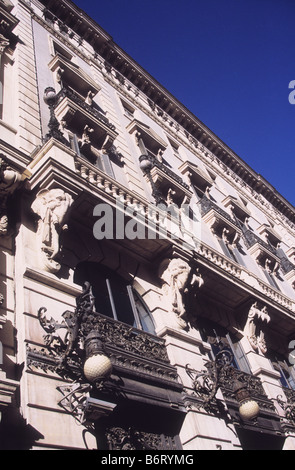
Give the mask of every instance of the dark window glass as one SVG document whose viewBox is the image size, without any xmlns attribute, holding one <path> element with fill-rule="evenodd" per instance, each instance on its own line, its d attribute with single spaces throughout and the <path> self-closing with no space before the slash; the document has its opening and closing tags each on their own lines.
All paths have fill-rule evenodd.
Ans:
<svg viewBox="0 0 295 470">
<path fill-rule="evenodd" d="M 83 285 L 86 280 L 91 284 L 93 294 L 95 298 L 95 307 L 97 312 L 151 333 L 155 333 L 153 322 L 148 309 L 146 305 L 137 292 L 133 289 L 129 283 L 120 276 L 108 268 L 100 266 L 95 263 L 85 262 L 77 266 L 75 276 L 75 283 Z"/>
<path fill-rule="evenodd" d="M 232 337 L 230 333 L 224 328 L 222 326 L 204 318 L 199 318 L 199 328 L 202 339 L 210 344 L 212 352 L 210 359 L 214 360 L 217 354 L 223 350 L 232 352 L 233 358 L 232 365 L 236 368 L 250 374 L 251 370 L 246 356 L 245 355 L 241 345 L 237 339 Z"/>
</svg>

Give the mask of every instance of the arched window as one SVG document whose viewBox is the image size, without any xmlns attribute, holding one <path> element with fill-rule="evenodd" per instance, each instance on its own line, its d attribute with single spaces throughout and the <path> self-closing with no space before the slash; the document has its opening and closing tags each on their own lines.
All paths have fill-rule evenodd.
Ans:
<svg viewBox="0 0 295 470">
<path fill-rule="evenodd" d="M 141 297 L 128 282 L 116 273 L 106 267 L 101 266 L 96 263 L 90 262 L 83 262 L 77 266 L 74 279 L 76 283 L 82 286 L 86 280 L 91 284 L 94 297 L 95 297 L 95 307 L 97 312 L 123 322 L 150 333 L 155 334 L 154 324 L 147 306 Z"/>
<path fill-rule="evenodd" d="M 198 325 L 199 329 L 202 339 L 210 344 L 211 350 L 210 359 L 214 360 L 218 352 L 222 350 L 227 350 L 231 352 L 233 356 L 233 361 L 232 365 L 236 368 L 251 375 L 251 370 L 246 356 L 238 339 L 232 336 L 225 328 L 220 325 L 209 320 L 204 318 L 198 318 Z"/>
<path fill-rule="evenodd" d="M 280 381 L 282 386 L 288 388 L 295 390 L 295 373 L 294 366 L 290 365 L 286 359 L 283 355 L 273 350 L 268 350 L 268 357 L 270 361 L 272 366 L 280 375 Z"/>
</svg>

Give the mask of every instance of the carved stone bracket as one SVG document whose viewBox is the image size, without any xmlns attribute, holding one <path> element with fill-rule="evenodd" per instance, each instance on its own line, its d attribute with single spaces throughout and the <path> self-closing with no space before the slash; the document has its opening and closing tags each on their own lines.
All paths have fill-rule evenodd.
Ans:
<svg viewBox="0 0 295 470">
<path fill-rule="evenodd" d="M 60 243 L 59 241 L 60 233 L 67 228 L 66 219 L 73 200 L 70 194 L 66 193 L 61 189 L 58 188 L 50 190 L 46 189 L 39 191 L 32 205 L 33 212 L 39 216 L 38 229 L 37 233 L 38 245 L 41 254 L 42 268 L 47 271 L 52 273 L 60 271 L 61 266 L 56 258 L 60 250 Z"/>
<path fill-rule="evenodd" d="M 10 43 L 8 39 L 4 36 L 0 34 L 0 59 L 3 53 L 4 53 L 6 48 L 8 47 Z"/>
<path fill-rule="evenodd" d="M 244 328 L 244 334 L 248 339 L 251 346 L 254 350 L 263 354 L 267 353 L 267 346 L 265 341 L 264 328 L 264 323 L 269 323 L 270 319 L 266 306 L 261 309 L 258 308 L 257 301 L 251 307 L 249 311 L 247 321 Z"/>
<path fill-rule="evenodd" d="M 202 276 L 198 271 L 194 272 L 187 262 L 179 258 L 174 258 L 171 260 L 166 260 L 161 264 L 160 271 L 160 277 L 162 281 L 162 291 L 169 304 L 169 311 L 175 315 L 177 323 L 180 328 L 187 328 L 187 315 L 185 301 L 185 295 L 190 291 L 194 290 L 197 286 L 199 289 L 204 283 Z"/>
</svg>

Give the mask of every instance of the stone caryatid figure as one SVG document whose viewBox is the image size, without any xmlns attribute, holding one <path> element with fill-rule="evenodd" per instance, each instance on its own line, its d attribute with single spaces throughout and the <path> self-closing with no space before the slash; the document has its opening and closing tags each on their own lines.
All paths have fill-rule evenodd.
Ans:
<svg viewBox="0 0 295 470">
<path fill-rule="evenodd" d="M 267 352 L 267 348 L 265 340 L 264 328 L 264 324 L 270 322 L 270 317 L 267 310 L 267 306 L 260 309 L 258 308 L 257 301 L 250 307 L 249 311 L 247 321 L 244 328 L 244 335 L 247 337 L 250 344 L 255 351 L 264 354 Z"/>
<path fill-rule="evenodd" d="M 56 189 L 46 189 L 39 191 L 32 205 L 32 211 L 39 216 L 37 236 L 41 253 L 42 267 L 47 271 L 52 272 L 56 272 L 60 270 L 61 266 L 55 259 L 59 252 L 60 248 L 59 238 L 61 231 L 67 228 L 65 221 L 73 201 L 72 196 L 57 187 Z"/>
<path fill-rule="evenodd" d="M 170 307 L 170 311 L 176 314 L 177 323 L 181 328 L 185 328 L 187 326 L 186 315 L 186 309 L 184 296 L 191 289 L 193 290 L 196 286 L 201 287 L 204 282 L 202 277 L 198 271 L 192 273 L 192 269 L 187 262 L 179 258 L 174 258 L 171 260 L 165 260 L 162 266 L 160 277 L 163 283 L 162 288 L 163 293 L 168 300 Z"/>
</svg>

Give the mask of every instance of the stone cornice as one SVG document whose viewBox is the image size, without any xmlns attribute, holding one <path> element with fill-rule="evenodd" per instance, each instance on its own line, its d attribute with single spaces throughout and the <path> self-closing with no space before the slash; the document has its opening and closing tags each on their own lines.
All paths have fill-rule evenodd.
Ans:
<svg viewBox="0 0 295 470">
<path fill-rule="evenodd" d="M 226 167 L 224 163 L 203 145 L 189 135 L 186 136 L 184 129 L 171 119 L 167 119 L 167 115 L 158 108 L 154 108 L 154 103 L 150 100 L 150 107 L 146 103 L 138 99 L 140 94 L 135 87 L 131 87 L 131 82 L 121 80 L 118 73 L 116 77 L 105 68 L 103 66 L 102 71 L 105 80 L 115 88 L 120 95 L 128 99 L 135 107 L 140 109 L 152 119 L 162 126 L 167 134 L 172 136 L 178 143 L 182 145 L 199 158 L 205 165 L 209 169 L 215 174 L 220 176 L 227 181 L 245 198 L 259 209 L 264 211 L 271 220 L 279 217 L 286 230 L 292 237 L 294 232 L 295 226 L 279 209 L 275 209 L 270 202 L 266 201 L 263 195 L 259 193 L 247 183 L 236 173 L 232 170 Z"/>
</svg>

